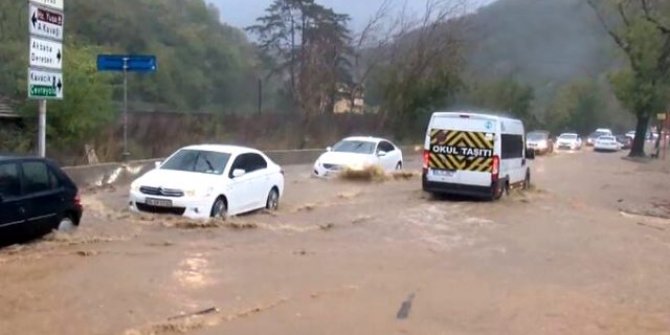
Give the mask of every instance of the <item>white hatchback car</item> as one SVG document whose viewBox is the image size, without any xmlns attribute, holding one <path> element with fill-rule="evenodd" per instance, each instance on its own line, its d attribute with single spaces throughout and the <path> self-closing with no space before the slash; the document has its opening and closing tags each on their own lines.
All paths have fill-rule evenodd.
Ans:
<svg viewBox="0 0 670 335">
<path fill-rule="evenodd" d="M 403 167 L 403 158 L 401 150 L 391 142 L 385 139 L 372 137 L 349 137 L 339 142 L 318 158 L 314 165 L 313 174 L 317 177 L 329 177 L 337 174 L 342 170 L 346 168 L 361 170 L 370 166 L 381 166 L 385 171 L 401 170 Z"/>
<path fill-rule="evenodd" d="M 264 208 L 277 210 L 284 188 L 284 174 L 282 168 L 260 151 L 244 147 L 221 145 L 199 145 L 182 148 L 169 157 L 166 161 L 133 182 L 130 189 L 129 204 L 131 210 L 137 212 L 163 213 L 180 215 L 195 219 L 203 219 L 236 215 Z"/>
</svg>

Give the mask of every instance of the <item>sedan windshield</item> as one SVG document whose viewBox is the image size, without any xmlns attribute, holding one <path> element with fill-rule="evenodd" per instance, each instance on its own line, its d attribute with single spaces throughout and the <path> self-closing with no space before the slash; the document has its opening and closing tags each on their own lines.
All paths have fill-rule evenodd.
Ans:
<svg viewBox="0 0 670 335">
<path fill-rule="evenodd" d="M 579 137 L 575 134 L 564 134 L 560 136 L 559 139 L 566 140 L 575 140 Z"/>
<path fill-rule="evenodd" d="M 334 152 L 350 153 L 363 154 L 371 154 L 375 151 L 376 143 L 373 142 L 361 141 L 346 140 L 338 143 L 332 148 Z"/>
<path fill-rule="evenodd" d="M 601 136 L 599 139 L 599 140 L 604 141 L 615 141 L 615 138 L 611 136 Z"/>
<path fill-rule="evenodd" d="M 530 133 L 527 135 L 527 139 L 533 141 L 540 141 L 545 140 L 548 138 L 547 134 L 543 133 Z"/>
<path fill-rule="evenodd" d="M 594 138 L 598 138 L 605 135 L 610 135 L 604 132 L 597 132 L 599 131 L 595 132 L 589 137 Z"/>
<path fill-rule="evenodd" d="M 230 158 L 231 154 L 217 152 L 194 150 L 180 150 L 162 165 L 159 169 L 212 174 L 222 174 Z"/>
</svg>

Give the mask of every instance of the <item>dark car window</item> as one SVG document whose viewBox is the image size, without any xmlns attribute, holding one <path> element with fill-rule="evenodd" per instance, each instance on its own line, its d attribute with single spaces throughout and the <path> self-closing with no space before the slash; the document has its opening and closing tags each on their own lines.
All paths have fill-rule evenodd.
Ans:
<svg viewBox="0 0 670 335">
<path fill-rule="evenodd" d="M 252 153 L 246 153 L 238 156 L 232 166 L 229 175 L 232 179 L 234 170 L 239 169 L 245 170 L 246 173 L 250 173 L 256 171 L 267 168 L 267 161 L 260 155 Z"/>
<path fill-rule="evenodd" d="M 0 165 L 0 196 L 4 198 L 8 198 L 17 197 L 21 195 L 21 184 L 20 182 L 18 165 L 15 163 L 4 163 Z"/>
<path fill-rule="evenodd" d="M 523 157 L 524 143 L 523 136 L 519 135 L 514 135 L 504 134 L 501 135 L 502 151 L 502 159 L 521 158 Z"/>
<path fill-rule="evenodd" d="M 36 161 L 23 162 L 22 164 L 24 180 L 24 194 L 29 194 L 42 192 L 51 190 L 55 188 L 53 173 L 50 172 L 47 166 L 44 162 Z"/>
<path fill-rule="evenodd" d="M 394 151 L 395 149 L 395 147 L 390 143 L 385 141 L 381 141 L 378 148 L 378 152 L 383 151 L 388 153 Z"/>
<path fill-rule="evenodd" d="M 252 153 L 253 154 L 249 154 L 249 166 L 250 170 L 248 172 L 256 171 L 264 169 L 268 168 L 267 167 L 267 161 L 260 155 Z"/>
</svg>

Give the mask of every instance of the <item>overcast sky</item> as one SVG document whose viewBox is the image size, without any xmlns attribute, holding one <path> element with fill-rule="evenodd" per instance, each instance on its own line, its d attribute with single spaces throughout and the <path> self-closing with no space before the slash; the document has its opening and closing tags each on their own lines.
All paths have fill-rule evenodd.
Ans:
<svg viewBox="0 0 670 335">
<path fill-rule="evenodd" d="M 207 0 L 217 5 L 220 9 L 222 20 L 228 24 L 237 27 L 246 27 L 252 25 L 257 17 L 261 16 L 272 1 L 273 0 Z M 316 0 L 319 4 L 332 8 L 337 12 L 349 14 L 352 18 L 352 28 L 357 30 L 364 26 L 371 16 L 374 15 L 384 0 Z M 406 0 L 409 7 L 413 13 L 420 15 L 425 7 L 426 0 Z M 497 0 L 466 0 L 471 4 L 472 8 L 485 4 L 490 3 Z M 405 0 L 395 0 L 396 7 L 401 7 Z"/>
</svg>

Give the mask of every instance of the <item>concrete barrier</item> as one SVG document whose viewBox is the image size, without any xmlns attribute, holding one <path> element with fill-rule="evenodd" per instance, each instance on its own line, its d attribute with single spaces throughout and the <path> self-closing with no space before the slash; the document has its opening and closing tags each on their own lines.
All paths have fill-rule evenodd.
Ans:
<svg viewBox="0 0 670 335">
<path fill-rule="evenodd" d="M 79 187 L 90 188 L 128 183 L 147 172 L 155 168 L 155 163 L 163 159 L 149 159 L 145 160 L 132 161 L 127 163 L 110 163 L 82 166 L 65 167 L 63 169 Z M 294 165 L 311 164 L 325 151 L 322 149 L 308 149 L 304 150 L 284 150 L 270 151 L 264 152 L 274 161 L 280 165 Z M 400 148 L 405 155 L 409 155 L 416 151 L 418 147 L 412 146 Z"/>
</svg>

